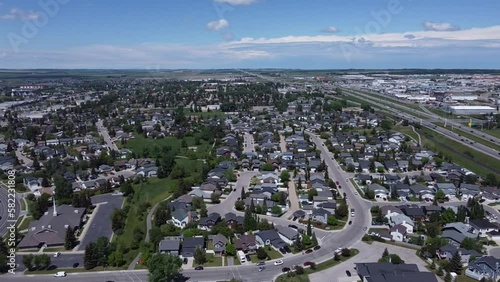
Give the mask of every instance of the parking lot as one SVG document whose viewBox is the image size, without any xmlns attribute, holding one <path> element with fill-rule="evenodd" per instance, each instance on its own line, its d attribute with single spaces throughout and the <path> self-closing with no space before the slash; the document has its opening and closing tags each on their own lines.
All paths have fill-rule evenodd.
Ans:
<svg viewBox="0 0 500 282">
<path fill-rule="evenodd" d="M 74 268 L 75 266 L 79 268 L 83 267 L 83 254 L 62 254 L 57 257 L 54 257 L 54 253 L 45 253 L 50 257 L 51 261 L 51 265 L 48 269 L 63 268 Z M 19 272 L 26 270 L 26 268 L 22 262 L 23 255 L 16 255 L 16 262 L 20 266 L 15 270 Z"/>
<path fill-rule="evenodd" d="M 417 264 L 419 271 L 428 271 L 425 267 L 425 262 L 416 255 L 414 250 L 410 249 L 377 242 L 374 242 L 370 245 L 363 242 L 358 242 L 352 247 L 360 250 L 359 254 L 352 259 L 323 271 L 314 273 L 309 276 L 310 281 L 327 282 L 354 282 L 360 279 L 356 272 L 354 262 L 360 263 L 365 262 L 376 262 L 381 258 L 385 248 L 387 248 L 390 254 L 396 254 L 408 264 Z M 350 271 L 351 277 L 346 274 L 346 271 Z"/>
<path fill-rule="evenodd" d="M 120 195 L 105 194 L 92 197 L 92 204 L 100 204 L 98 208 L 93 212 L 97 214 L 95 214 L 90 222 L 86 223 L 85 228 L 89 228 L 88 229 L 77 250 L 84 250 L 89 243 L 97 241 L 98 238 L 101 237 L 111 238 L 112 232 L 110 217 L 115 208 L 121 208 L 124 200 L 124 197 Z"/>
</svg>

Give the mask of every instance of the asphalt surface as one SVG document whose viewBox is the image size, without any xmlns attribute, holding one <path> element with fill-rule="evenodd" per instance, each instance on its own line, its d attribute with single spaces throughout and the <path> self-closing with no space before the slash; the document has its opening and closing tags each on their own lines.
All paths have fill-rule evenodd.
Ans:
<svg viewBox="0 0 500 282">
<path fill-rule="evenodd" d="M 253 135 L 247 132 L 245 132 L 244 137 L 244 148 L 243 153 L 253 152 L 255 151 L 255 147 Z"/>
<path fill-rule="evenodd" d="M 76 262 L 79 269 L 83 267 L 83 254 L 75 254 L 63 253 L 57 257 L 54 257 L 54 253 L 50 253 L 46 252 L 46 254 L 50 257 L 51 261 L 51 266 L 49 266 L 49 269 L 65 268 L 63 269 L 73 268 Z M 22 262 L 23 255 L 16 255 L 16 261 L 19 266 L 15 271 L 19 273 L 27 269 Z M 4 277 L 10 277 L 7 275 L 3 275 L 1 280 L 5 282 Z M 16 275 L 19 276 L 21 275 Z M 35 281 L 37 280 L 32 280 Z"/>
<path fill-rule="evenodd" d="M 2 182 L 0 182 L 0 196 L 0 236 L 4 236 L 8 230 L 7 228 L 12 224 L 16 225 L 15 224 L 20 214 L 20 204 L 17 193 L 15 199 L 15 216 L 9 220 L 8 207 L 9 201 L 9 194 L 6 185 Z"/>
<path fill-rule="evenodd" d="M 107 129 L 103 126 L 103 122 L 102 119 L 99 119 L 96 123 L 96 125 L 98 132 L 102 137 L 103 135 L 104 140 L 108 147 L 109 148 L 112 150 L 118 151 L 118 148 L 115 143 L 111 141 L 111 138 Z"/>
<path fill-rule="evenodd" d="M 357 92 L 350 92 L 348 90 L 343 92 L 345 93 L 359 98 L 366 98 L 369 103 L 373 104 L 385 111 L 393 113 L 410 121 L 416 122 L 420 122 L 420 124 L 436 132 L 460 143 L 468 147 L 500 160 L 500 152 L 492 148 L 464 137 L 458 134 L 432 123 L 436 121 L 444 122 L 444 118 L 438 117 L 422 112 L 418 112 L 418 116 L 411 115 L 398 109 L 390 107 L 386 105 L 391 105 L 396 107 L 403 108 L 407 111 L 411 111 L 415 112 L 415 110 L 390 101 L 386 99 L 381 103 L 377 103 L 376 101 L 382 102 L 383 97 L 373 97 Z M 463 130 L 476 135 L 478 137 L 482 138 L 491 142 L 490 139 L 495 143 L 500 145 L 500 139 L 486 135 L 484 133 L 471 128 L 464 128 Z M 448 124 L 451 128 L 452 123 L 455 127 L 462 129 L 463 125 L 459 124 L 453 124 L 452 122 L 448 122 Z M 487 138 L 482 137 L 483 135 L 488 136 Z"/>
<path fill-rule="evenodd" d="M 98 213 L 94 215 L 92 220 L 86 224 L 85 228 L 89 228 L 79 246 L 78 245 L 78 250 L 85 250 L 85 247 L 92 242 L 96 242 L 99 237 L 103 237 L 110 238 L 113 232 L 111 226 L 111 222 L 110 217 L 115 208 L 121 209 L 124 199 L 124 197 L 120 195 L 105 194 L 92 197 L 92 203 L 95 204 L 102 203 L 96 211 Z"/>
</svg>

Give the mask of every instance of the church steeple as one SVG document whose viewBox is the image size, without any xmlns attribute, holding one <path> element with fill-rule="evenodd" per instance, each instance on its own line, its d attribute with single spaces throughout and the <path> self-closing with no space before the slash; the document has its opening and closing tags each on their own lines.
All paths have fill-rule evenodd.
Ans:
<svg viewBox="0 0 500 282">
<path fill-rule="evenodd" d="M 56 208 L 55 195 L 52 197 L 53 201 L 53 216 L 56 217 L 58 215 L 57 212 Z"/>
</svg>

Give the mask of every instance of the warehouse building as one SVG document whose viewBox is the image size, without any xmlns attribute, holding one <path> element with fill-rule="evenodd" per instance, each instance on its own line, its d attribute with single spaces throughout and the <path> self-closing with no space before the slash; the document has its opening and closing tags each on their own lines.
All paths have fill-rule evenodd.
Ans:
<svg viewBox="0 0 500 282">
<path fill-rule="evenodd" d="M 449 106 L 450 111 L 455 115 L 484 115 L 489 114 L 491 113 L 496 114 L 498 113 L 496 109 L 492 107 L 488 106 Z"/>
</svg>

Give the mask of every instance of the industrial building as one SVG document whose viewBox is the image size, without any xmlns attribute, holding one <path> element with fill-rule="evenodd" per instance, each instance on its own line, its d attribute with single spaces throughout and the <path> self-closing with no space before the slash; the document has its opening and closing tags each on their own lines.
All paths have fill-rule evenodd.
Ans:
<svg viewBox="0 0 500 282">
<path fill-rule="evenodd" d="M 449 106 L 449 109 L 453 115 L 482 115 L 491 114 L 489 113 L 497 114 L 498 112 L 495 108 L 488 106 L 467 106 L 465 105 L 461 106 Z"/>
</svg>

